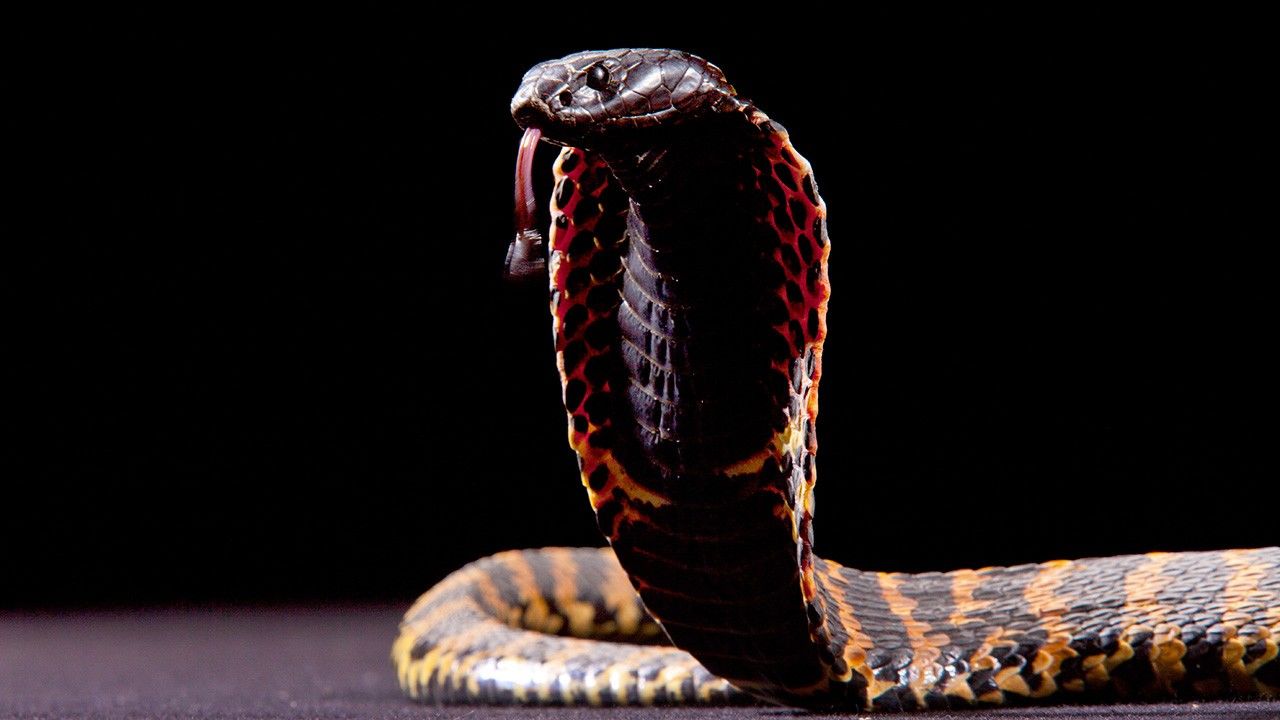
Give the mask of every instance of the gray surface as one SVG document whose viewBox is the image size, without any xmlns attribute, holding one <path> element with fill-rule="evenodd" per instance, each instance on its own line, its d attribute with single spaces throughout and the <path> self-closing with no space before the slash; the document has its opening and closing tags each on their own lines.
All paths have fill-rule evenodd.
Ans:
<svg viewBox="0 0 1280 720">
<path fill-rule="evenodd" d="M 353 608 L 33 614 L 0 614 L 0 717 L 157 718 L 597 718 L 604 720 L 663 718 L 714 719 L 821 717 L 771 707 L 697 710 L 635 709 L 432 708 L 413 705 L 399 695 L 387 656 L 401 608 Z M 1247 720 L 1280 719 L 1280 702 L 1234 704 L 1220 703 L 939 713 L 928 717 L 1000 718 L 1186 718 Z"/>
</svg>

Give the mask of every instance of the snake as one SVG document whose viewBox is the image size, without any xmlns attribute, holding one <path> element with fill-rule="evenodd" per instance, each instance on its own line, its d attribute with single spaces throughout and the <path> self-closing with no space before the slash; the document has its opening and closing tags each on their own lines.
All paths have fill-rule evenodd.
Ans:
<svg viewBox="0 0 1280 720">
<path fill-rule="evenodd" d="M 433 703 L 608 705 L 770 703 L 818 710 L 891 711 L 1034 704 L 1275 697 L 1280 694 L 1280 547 L 1140 554 L 916 574 L 862 571 L 813 554 L 818 398 L 829 296 L 827 211 L 810 164 L 793 146 L 787 131 L 734 89 L 717 65 L 669 48 L 582 52 L 538 64 L 526 73 L 511 103 L 512 116 L 525 132 L 516 164 L 516 236 L 506 260 L 509 275 L 549 278 L 552 324 L 570 444 L 606 547 L 512 550 L 475 561 L 449 575 L 417 600 L 404 616 L 390 652 L 401 687 L 412 698 Z M 531 156 L 541 143 L 559 146 L 548 238 L 536 229 Z"/>
</svg>

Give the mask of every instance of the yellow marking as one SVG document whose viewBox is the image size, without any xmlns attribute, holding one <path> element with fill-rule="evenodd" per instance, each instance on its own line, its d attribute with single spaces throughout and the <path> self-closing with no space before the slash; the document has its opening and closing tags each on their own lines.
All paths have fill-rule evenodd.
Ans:
<svg viewBox="0 0 1280 720">
<path fill-rule="evenodd" d="M 415 689 L 409 681 L 409 672 L 411 661 L 409 655 L 417 637 L 402 630 L 400 634 L 393 643 L 392 650 L 392 658 L 397 671 L 398 684 L 408 691 L 413 698 L 417 696 Z"/>
<path fill-rule="evenodd" d="M 697 697 L 701 702 L 710 702 L 717 683 L 712 682 L 708 682 L 699 686 L 695 686 Z"/>
<path fill-rule="evenodd" d="M 1259 589 L 1260 582 L 1266 578 L 1266 569 L 1252 557 L 1252 551 L 1242 550 L 1228 550 L 1221 553 L 1225 564 L 1233 569 L 1233 574 L 1224 588 L 1222 595 L 1228 602 L 1223 615 L 1223 622 L 1245 625 L 1261 621 L 1261 618 L 1252 617 L 1239 609 L 1249 604 L 1256 604 L 1266 608 L 1271 605 L 1273 598 L 1270 592 Z"/>
<path fill-rule="evenodd" d="M 1157 626 L 1153 635 L 1148 657 L 1155 672 L 1157 682 L 1161 684 L 1165 693 L 1170 694 L 1174 693 L 1174 684 L 1182 680 L 1187 673 L 1182 661 L 1187 649 L 1181 638 L 1181 627 L 1166 623 Z"/>
<path fill-rule="evenodd" d="M 496 650 L 493 654 L 501 658 L 517 658 L 521 656 L 520 649 L 531 641 L 531 636 L 523 635 L 514 639 Z M 528 693 L 529 689 L 528 684 L 521 682 L 516 682 L 513 688 L 513 697 L 518 702 L 523 703 L 529 700 Z M 544 703 L 549 697 L 549 691 L 544 694 L 545 687 L 540 685 L 534 688 Z M 542 679 L 538 678 L 535 682 Z"/>
<path fill-rule="evenodd" d="M 673 698 L 678 702 L 685 700 L 681 686 L 684 678 L 690 675 L 697 662 L 690 660 L 690 662 L 663 667 L 659 672 L 654 682 L 662 686 L 669 698 Z"/>
<path fill-rule="evenodd" d="M 1057 684 L 1055 678 L 1051 676 L 1042 676 L 1041 682 L 1037 689 L 1030 693 L 1030 697 L 1038 699 L 1047 697 L 1053 694 L 1057 691 Z"/>
<path fill-rule="evenodd" d="M 946 696 L 957 697 L 971 703 L 975 701 L 976 697 L 972 689 L 968 683 L 969 673 L 965 673 L 951 678 L 946 684 L 943 691 Z"/>
<path fill-rule="evenodd" d="M 1224 634 L 1227 638 L 1222 647 L 1222 664 L 1226 666 L 1240 661 L 1245 651 L 1243 644 L 1236 638 L 1236 629 L 1226 625 Z"/>
<path fill-rule="evenodd" d="M 1109 656 L 1103 661 L 1103 665 L 1108 673 L 1121 664 L 1133 658 L 1136 653 L 1128 641 L 1124 639 L 1122 634 L 1122 638 L 1118 642 L 1118 647 L 1116 651 Z"/>
<path fill-rule="evenodd" d="M 774 456 L 772 449 L 765 449 L 725 468 L 722 473 L 727 477 L 734 477 L 758 473 L 769 458 Z"/>
<path fill-rule="evenodd" d="M 437 687 L 443 688 L 445 681 L 445 669 L 451 658 L 451 654 L 445 651 L 442 646 L 436 646 L 424 656 L 419 672 L 417 683 L 425 692 L 430 690 L 428 683 L 434 670 Z"/>
<path fill-rule="evenodd" d="M 974 600 L 973 594 L 983 578 L 979 573 L 973 570 L 960 570 L 950 573 L 952 584 L 952 596 L 954 609 L 949 618 L 949 623 L 954 626 L 959 627 L 966 623 L 981 620 L 976 615 L 988 607 L 992 601 L 982 600 Z"/>
<path fill-rule="evenodd" d="M 547 616 L 540 631 L 550 635 L 555 635 L 559 634 L 565 623 L 565 618 L 561 615 L 557 613 L 552 613 Z"/>
<path fill-rule="evenodd" d="M 532 630 L 543 630 L 551 625 L 549 607 L 539 588 L 532 568 L 519 551 L 507 551 L 493 557 L 508 567 L 520 601 L 524 607 L 523 615 L 517 625 Z"/>
<path fill-rule="evenodd" d="M 584 458 L 584 467 L 595 468 L 597 464 L 604 464 L 614 487 L 622 491 L 630 501 L 645 503 L 653 507 L 660 507 L 670 504 L 669 499 L 637 483 L 626 473 L 610 451 L 590 447 L 587 433 L 582 434 L 580 441 L 574 442 L 574 431 L 570 427 L 571 444 L 576 452 Z M 591 490 L 589 486 L 589 472 L 583 472 L 581 481 L 588 490 L 593 508 L 598 509 L 609 496 Z"/>
<path fill-rule="evenodd" d="M 775 450 L 780 458 L 785 453 L 793 456 L 798 456 L 800 452 L 805 446 L 805 434 L 799 426 L 801 418 L 793 418 L 791 423 L 786 426 L 783 431 L 775 435 L 774 441 L 775 445 Z"/>
<path fill-rule="evenodd" d="M 972 660 L 971 665 L 975 670 L 993 670 L 999 666 L 999 661 L 989 654 L 990 647 L 984 647 L 979 650 L 979 656 Z"/>
<path fill-rule="evenodd" d="M 841 682 L 848 682 L 855 671 L 863 675 L 869 684 L 874 680 L 872 671 L 866 664 L 867 650 L 873 648 L 874 644 L 870 637 L 863 633 L 861 624 L 856 616 L 854 607 L 848 596 L 847 589 L 840 572 L 844 568 L 837 563 L 827 560 L 823 582 L 828 591 L 828 599 L 834 604 L 837 616 L 848 638 L 847 644 L 841 651 L 841 655 L 847 666 L 845 672 L 833 678 Z"/>
<path fill-rule="evenodd" d="M 612 614 L 618 633 L 625 636 L 637 635 L 644 617 L 634 588 L 620 569 L 617 573 L 609 573 L 600 589 L 606 609 Z M 611 549 L 603 548 L 600 552 L 609 556 L 607 560 L 616 565 L 617 561 Z M 641 634 L 652 635 L 646 631 Z"/>
<path fill-rule="evenodd" d="M 823 349 L 821 340 L 808 345 L 814 355 L 815 365 L 815 370 L 811 378 L 811 385 L 806 404 L 806 412 L 811 422 L 816 422 L 819 406 L 819 394 L 816 390 L 820 379 L 822 365 Z M 821 264 L 821 277 L 819 282 L 823 288 L 830 288 L 827 279 L 827 258 L 830 248 L 830 243 L 824 248 Z M 819 321 L 821 337 L 825 335 L 827 306 L 825 296 L 818 306 Z"/>
<path fill-rule="evenodd" d="M 481 609 L 473 598 L 469 596 L 463 596 L 432 607 L 430 614 L 408 623 L 404 623 L 402 633 L 407 629 L 427 629 L 448 620 L 453 616 L 461 612 L 469 611 L 473 612 L 473 618 L 482 620 L 474 624 L 480 624 L 490 616 Z"/>
<path fill-rule="evenodd" d="M 1106 686 L 1110 679 L 1109 673 L 1104 665 L 1100 663 L 1088 669 L 1085 673 L 1084 680 L 1089 687 L 1095 689 L 1101 688 Z"/>
<path fill-rule="evenodd" d="M 913 613 L 919 602 L 902 594 L 900 590 L 901 576 L 885 573 L 877 573 L 882 594 L 890 609 L 899 619 L 905 627 L 908 640 L 912 650 L 912 659 L 907 672 L 909 689 L 916 695 L 919 704 L 924 706 L 924 694 L 936 684 L 942 673 L 942 667 L 936 662 L 941 655 L 941 651 L 926 638 L 932 628 L 928 623 L 914 619 Z"/>
<path fill-rule="evenodd" d="M 578 569 L 568 548 L 547 548 L 542 551 L 549 561 L 553 583 L 553 597 L 559 610 L 567 619 L 570 634 L 576 637 L 585 638 L 593 636 L 597 629 L 594 625 L 595 609 L 591 604 L 578 598 L 576 583 Z"/>
<path fill-rule="evenodd" d="M 978 697 L 979 701 L 991 704 L 1003 704 L 1004 698 L 1003 692 L 999 690 L 991 690 L 984 693 Z"/>
<path fill-rule="evenodd" d="M 1015 667 L 1007 667 L 997 672 L 994 676 L 994 680 L 997 686 L 1006 692 L 1011 692 L 1025 697 L 1031 694 L 1031 690 L 1025 679 L 1021 675 L 1019 669 Z"/>
<path fill-rule="evenodd" d="M 1033 614 L 1040 620 L 1041 626 L 1052 636 L 1065 630 L 1062 623 L 1062 617 L 1066 614 L 1068 607 L 1067 601 L 1056 594 L 1068 575 L 1074 570 L 1075 564 L 1067 559 L 1039 564 L 1036 574 L 1023 590 L 1024 600 Z"/>
<path fill-rule="evenodd" d="M 640 660 L 650 648 L 642 648 L 630 653 L 603 669 L 599 674 L 605 678 L 616 703 L 620 704 L 626 702 L 628 690 L 636 684 L 637 677 L 636 669 Z"/>
<path fill-rule="evenodd" d="M 478 695 L 479 691 L 479 684 L 478 679 L 472 671 L 477 662 L 488 657 L 484 653 L 470 652 L 460 659 L 455 667 L 451 677 L 456 686 L 465 686 L 468 692 L 473 696 Z"/>
<path fill-rule="evenodd" d="M 778 497 L 772 508 L 772 514 L 780 520 L 787 523 L 791 529 L 792 543 L 799 543 L 799 523 L 795 511 L 790 504 L 791 498 L 786 498 L 784 492 L 776 490 L 770 488 L 757 491 L 763 493 L 774 492 Z"/>
<path fill-rule="evenodd" d="M 497 617 L 505 617 L 510 610 L 510 605 L 503 600 L 490 575 L 476 568 L 472 568 L 469 579 L 477 589 L 492 613 Z"/>
<path fill-rule="evenodd" d="M 1042 649 L 1036 652 L 1029 662 L 1031 672 L 1037 674 L 1043 673 L 1052 663 L 1052 656 Z"/>
<path fill-rule="evenodd" d="M 1078 693 L 1085 691 L 1085 684 L 1083 680 L 1079 678 L 1076 678 L 1062 682 L 1061 687 L 1065 690 Z"/>
<path fill-rule="evenodd" d="M 774 434 L 767 447 L 746 458 L 728 466 L 722 471 L 726 478 L 758 473 L 769 458 L 781 459 L 785 453 L 797 457 L 800 451 L 804 447 L 805 435 L 798 426 L 799 418 L 792 418 L 790 423 L 781 431 Z"/>
<path fill-rule="evenodd" d="M 1063 633 L 1049 636 L 1044 644 L 1037 652 L 1032 661 L 1032 670 L 1041 676 L 1041 686 L 1033 693 L 1033 697 L 1045 697 L 1053 692 L 1057 688 L 1056 677 L 1060 672 L 1062 663 L 1067 659 L 1077 657 L 1079 653 L 1070 647 L 1071 634 Z"/>
<path fill-rule="evenodd" d="M 410 692 L 411 696 L 417 697 L 425 690 L 432 670 L 439 667 L 436 686 L 444 688 L 446 681 L 453 687 L 460 687 L 466 680 L 466 671 L 482 656 L 470 650 L 471 645 L 477 637 L 493 632 L 500 627 L 496 621 L 486 618 L 465 626 L 457 633 L 444 637 L 420 659 L 414 661 L 408 657 L 418 637 L 437 623 L 446 621 L 453 616 L 454 608 L 475 606 L 470 597 L 440 606 L 431 616 L 404 626 L 393 647 L 400 684 Z"/>
<path fill-rule="evenodd" d="M 637 674 L 636 681 L 637 696 L 639 704 L 648 706 L 654 704 L 656 700 L 657 687 L 655 683 L 644 678 Z"/>
<path fill-rule="evenodd" d="M 1257 632 L 1251 644 L 1261 641 L 1264 643 L 1264 652 L 1260 656 L 1244 666 L 1247 672 L 1252 675 L 1264 665 L 1273 660 L 1280 654 L 1280 649 L 1271 631 L 1265 628 L 1260 627 Z"/>
<path fill-rule="evenodd" d="M 1254 685 L 1251 676 L 1247 671 L 1242 660 L 1247 649 L 1244 643 L 1237 637 L 1233 636 L 1225 642 L 1222 651 L 1222 665 L 1227 672 L 1232 692 L 1239 693 L 1249 692 Z"/>
<path fill-rule="evenodd" d="M 995 670 L 1001 666 L 1001 662 L 989 653 L 995 647 L 1016 647 L 1016 642 L 1004 639 L 1005 628 L 998 626 L 990 632 L 979 646 L 969 657 L 969 663 L 972 671 L 987 670 Z"/>
<path fill-rule="evenodd" d="M 595 671 L 588 670 L 584 674 L 581 684 L 588 705 L 595 707 L 601 707 L 603 703 L 603 699 L 601 693 L 601 688 L 598 682 L 599 670 Z M 566 693 L 566 702 L 572 696 Z"/>
<path fill-rule="evenodd" d="M 1163 605 L 1157 600 L 1157 595 L 1173 579 L 1162 574 L 1167 564 L 1177 556 L 1172 553 L 1150 553 L 1145 556 L 1146 562 L 1126 574 L 1124 581 L 1126 600 L 1119 613 L 1121 624 L 1135 623 L 1140 620 L 1154 624 L 1162 622 L 1171 608 Z"/>
</svg>

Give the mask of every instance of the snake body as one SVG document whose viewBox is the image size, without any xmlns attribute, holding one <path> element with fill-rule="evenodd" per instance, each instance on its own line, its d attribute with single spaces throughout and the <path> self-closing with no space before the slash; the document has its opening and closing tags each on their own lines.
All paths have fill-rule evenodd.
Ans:
<svg viewBox="0 0 1280 720">
<path fill-rule="evenodd" d="M 392 652 L 403 688 L 413 697 L 436 702 L 632 704 L 765 701 L 811 708 L 902 710 L 1001 704 L 1280 695 L 1280 548 L 1134 555 L 924 574 L 862 572 L 812 554 L 817 402 L 828 295 L 826 210 L 808 162 L 792 147 L 787 131 L 733 91 L 718 67 L 672 49 L 585 52 L 538 65 L 527 74 L 511 105 L 516 122 L 560 146 L 550 242 L 551 307 L 571 445 L 578 455 L 584 486 L 610 548 L 511 551 L 469 564 L 426 593 L 406 614 Z"/>
</svg>

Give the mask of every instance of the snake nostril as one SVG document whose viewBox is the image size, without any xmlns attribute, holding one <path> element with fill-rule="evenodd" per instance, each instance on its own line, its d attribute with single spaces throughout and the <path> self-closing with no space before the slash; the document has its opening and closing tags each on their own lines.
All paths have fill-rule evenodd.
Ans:
<svg viewBox="0 0 1280 720">
<path fill-rule="evenodd" d="M 559 93 L 558 99 L 561 105 L 565 107 L 572 105 L 573 99 L 572 93 L 567 89 Z"/>
<path fill-rule="evenodd" d="M 551 112 L 544 102 L 535 98 L 519 104 L 513 108 L 512 113 L 515 120 L 521 128 L 537 127 L 543 125 L 551 116 Z"/>
</svg>

